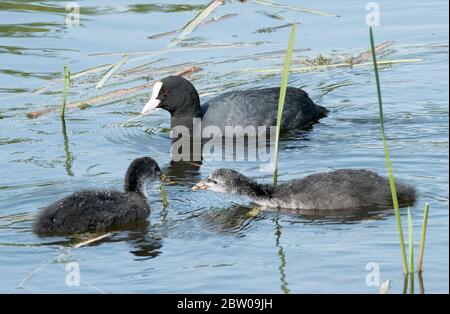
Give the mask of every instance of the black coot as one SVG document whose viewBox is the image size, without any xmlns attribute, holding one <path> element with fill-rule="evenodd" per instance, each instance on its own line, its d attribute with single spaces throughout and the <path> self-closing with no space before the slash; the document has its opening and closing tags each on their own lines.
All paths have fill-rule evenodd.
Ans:
<svg viewBox="0 0 450 314">
<path fill-rule="evenodd" d="M 40 210 L 33 225 L 33 232 L 40 234 L 65 234 L 78 233 L 90 231 L 103 231 L 109 228 L 146 219 L 150 212 L 150 208 L 148 204 L 145 189 L 146 183 L 150 180 L 158 178 L 163 179 L 164 175 L 162 174 L 158 165 L 152 158 L 147 157 L 143 157 L 134 160 L 130 165 L 125 177 L 124 192 L 113 190 L 86 190 L 75 193 L 64 198 Z"/>
<path fill-rule="evenodd" d="M 388 179 L 380 176 L 374 172 L 362 169 L 341 169 L 336 171 L 313 174 L 300 179 L 295 179 L 279 185 L 276 190 L 272 184 L 261 184 L 233 170 L 227 169 L 219 169 L 213 171 L 208 177 L 193 187 L 193 190 L 208 189 L 219 192 L 226 192 L 248 196 L 256 203 L 265 207 L 293 209 L 320 210 L 380 209 L 387 208 L 392 208 L 392 199 Z M 400 206 L 404 207 L 414 205 L 416 197 L 415 189 L 407 185 L 397 183 L 397 193 Z"/>
<path fill-rule="evenodd" d="M 190 81 L 180 76 L 169 76 L 154 85 L 152 97 L 142 110 L 142 114 L 147 114 L 158 108 L 164 109 L 170 112 L 172 129 L 177 126 L 184 126 L 192 131 L 193 118 L 201 119 L 203 129 L 208 126 L 217 126 L 225 136 L 225 126 L 240 126 L 244 128 L 252 125 L 257 131 L 259 126 L 275 126 L 277 119 L 278 101 L 280 88 L 271 88 L 235 91 L 228 92 L 218 96 L 201 106 L 199 96 L 197 91 Z M 294 130 L 308 127 L 327 114 L 328 110 L 315 104 L 304 90 L 299 88 L 289 87 L 287 91 L 282 121 L 282 131 Z"/>
</svg>

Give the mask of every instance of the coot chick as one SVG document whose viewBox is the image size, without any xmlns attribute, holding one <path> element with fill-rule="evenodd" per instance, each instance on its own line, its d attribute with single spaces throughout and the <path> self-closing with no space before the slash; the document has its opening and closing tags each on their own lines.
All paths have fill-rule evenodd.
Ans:
<svg viewBox="0 0 450 314">
<path fill-rule="evenodd" d="M 124 192 L 113 190 L 98 190 L 90 189 L 74 193 L 46 207 L 41 209 L 36 218 L 32 228 L 35 233 L 48 235 L 80 233 L 91 231 L 103 231 L 109 228 L 131 223 L 146 219 L 150 212 L 150 208 L 148 204 L 145 190 L 146 184 L 149 180 L 153 180 L 157 178 L 165 179 L 157 163 L 151 158 L 147 157 L 143 157 L 134 160 L 129 166 L 125 177 Z"/>
<path fill-rule="evenodd" d="M 300 179 L 295 179 L 279 185 L 276 190 L 272 184 L 260 184 L 236 171 L 228 169 L 219 169 L 213 171 L 208 177 L 193 187 L 193 190 L 208 189 L 219 192 L 226 192 L 248 196 L 256 203 L 265 207 L 306 210 L 330 210 L 375 209 L 392 208 L 392 199 L 388 180 L 371 171 L 360 169 L 341 169 L 336 171 L 313 174 Z M 396 184 L 399 203 L 401 207 L 412 206 L 415 202 L 416 196 L 415 189 L 403 184 Z"/>
<path fill-rule="evenodd" d="M 240 126 L 244 128 L 252 125 L 257 132 L 259 126 L 276 126 L 278 103 L 280 88 L 272 88 L 232 91 L 220 95 L 201 106 L 198 92 L 189 80 L 179 76 L 170 76 L 154 84 L 152 97 L 142 110 L 142 114 L 147 114 L 159 108 L 169 111 L 171 115 L 171 128 L 178 126 L 185 126 L 192 132 L 194 118 L 201 119 L 202 127 L 213 126 L 219 127 L 224 136 L 225 126 Z M 283 132 L 308 127 L 327 114 L 328 110 L 315 104 L 304 90 L 299 88 L 289 87 L 286 96 L 281 127 Z"/>
</svg>

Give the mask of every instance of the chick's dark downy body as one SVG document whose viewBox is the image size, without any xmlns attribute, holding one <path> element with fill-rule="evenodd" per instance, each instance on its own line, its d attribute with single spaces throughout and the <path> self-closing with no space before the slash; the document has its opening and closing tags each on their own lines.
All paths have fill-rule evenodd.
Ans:
<svg viewBox="0 0 450 314">
<path fill-rule="evenodd" d="M 314 174 L 279 184 L 275 190 L 273 184 L 261 184 L 231 169 L 219 169 L 212 172 L 209 177 L 198 184 L 193 188 L 198 189 L 209 188 L 216 191 L 233 193 L 248 196 L 256 203 L 268 207 L 292 209 L 313 210 L 376 209 L 392 208 L 392 198 L 388 179 L 380 176 L 374 172 L 363 169 L 344 169 Z M 416 193 L 414 188 L 405 184 L 397 183 L 397 193 L 400 206 L 410 206 L 414 204 L 416 199 Z"/>
<path fill-rule="evenodd" d="M 57 201 L 50 205 L 41 209 L 37 215 L 33 227 L 33 232 L 40 234 L 66 234 L 86 232 L 104 231 L 110 228 L 146 219 L 150 213 L 150 209 L 145 192 L 145 186 L 147 181 L 161 175 L 159 167 L 155 161 L 148 157 L 144 157 L 133 160 L 129 167 L 125 179 L 125 187 L 123 192 L 115 190 L 85 190 L 77 192 Z"/>
</svg>

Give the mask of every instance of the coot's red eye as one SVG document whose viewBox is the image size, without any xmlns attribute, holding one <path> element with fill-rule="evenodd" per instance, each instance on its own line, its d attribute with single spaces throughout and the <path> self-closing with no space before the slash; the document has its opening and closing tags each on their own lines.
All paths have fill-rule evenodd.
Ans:
<svg viewBox="0 0 450 314">
<path fill-rule="evenodd" d="M 167 89 L 163 89 L 163 94 L 164 96 L 168 96 L 169 92 L 169 90 Z"/>
</svg>

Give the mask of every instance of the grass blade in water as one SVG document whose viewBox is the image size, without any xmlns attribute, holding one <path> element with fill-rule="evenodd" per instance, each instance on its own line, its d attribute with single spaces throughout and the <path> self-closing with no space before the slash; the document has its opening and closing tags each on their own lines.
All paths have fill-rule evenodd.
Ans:
<svg viewBox="0 0 450 314">
<path fill-rule="evenodd" d="M 383 143 L 386 163 L 388 169 L 389 181 L 391 192 L 394 208 L 395 215 L 401 250 L 403 268 L 404 274 L 408 274 L 408 265 L 402 226 L 398 201 L 397 194 L 390 156 L 385 133 L 384 128 L 384 123 L 383 108 L 381 91 L 377 60 L 376 55 L 373 32 L 372 27 L 370 27 L 370 39 L 372 55 L 372 59 L 373 63 L 376 82 L 377 91 L 379 108 L 379 112 L 381 131 L 381 135 Z"/>
<path fill-rule="evenodd" d="M 408 232 L 409 240 L 408 238 L 409 254 L 409 263 L 410 287 L 410 293 L 413 294 L 414 292 L 414 253 L 413 232 L 413 224 L 411 210 L 412 209 L 408 208 Z"/>
<path fill-rule="evenodd" d="M 64 67 L 64 85 L 62 101 L 61 114 L 61 118 L 64 119 L 65 115 L 65 111 L 67 99 L 67 92 L 70 81 L 70 73 L 69 66 L 67 63 Z"/>
<path fill-rule="evenodd" d="M 224 3 L 224 1 L 222 0 L 212 0 L 206 7 L 200 11 L 200 13 L 196 16 L 183 27 L 181 32 L 179 36 L 166 47 L 169 48 L 173 48 L 195 29 L 197 26 L 201 24 L 203 20 L 207 18 L 211 13 Z"/>
<path fill-rule="evenodd" d="M 380 286 L 379 293 L 380 294 L 388 294 L 391 284 L 391 280 L 384 280 L 381 284 Z"/>
<path fill-rule="evenodd" d="M 426 235 L 428 219 L 430 205 L 428 204 L 429 203 L 425 204 L 424 214 L 422 227 L 421 238 L 420 248 L 419 253 L 417 270 L 419 274 L 422 273 L 423 269 L 423 259 L 425 244 Z"/>
<path fill-rule="evenodd" d="M 309 72 L 317 70 L 338 68 L 345 67 L 349 67 L 353 68 L 371 65 L 373 65 L 373 62 L 367 62 L 355 64 L 347 62 L 342 63 L 337 63 L 322 65 L 306 66 L 296 67 L 292 67 L 289 72 Z M 425 60 L 416 58 L 414 59 L 401 59 L 377 61 L 377 65 L 383 65 L 387 66 L 397 64 L 417 62 L 421 62 Z M 283 70 L 280 68 L 268 68 L 264 69 L 250 68 L 240 70 L 243 72 L 266 73 L 279 73 Z"/>
<path fill-rule="evenodd" d="M 330 16 L 337 17 L 338 15 L 320 11 L 312 9 L 296 6 L 280 4 L 278 3 L 266 0 L 251 0 L 251 2 L 271 7 L 290 10 L 295 11 L 297 11 L 309 13 L 316 14 L 324 16 Z"/>
<path fill-rule="evenodd" d="M 295 22 L 292 26 L 289 42 L 285 58 L 280 91 L 278 107 L 277 120 L 276 134 L 275 143 L 275 147 L 274 170 L 273 179 L 275 190 L 277 187 L 278 164 L 279 148 L 279 139 L 281 127 L 282 117 L 287 88 L 290 69 L 290 65 L 292 57 L 292 53 L 294 48 L 297 25 Z"/>
<path fill-rule="evenodd" d="M 168 204 L 167 196 L 166 192 L 165 187 L 162 183 L 160 186 L 160 189 L 161 195 L 163 206 L 163 208 L 167 208 Z"/>
<path fill-rule="evenodd" d="M 106 82 L 121 66 L 125 64 L 129 57 L 129 56 L 127 53 L 120 61 L 115 64 L 114 65 L 102 78 L 97 84 L 95 88 L 98 89 L 102 88 Z"/>
</svg>

